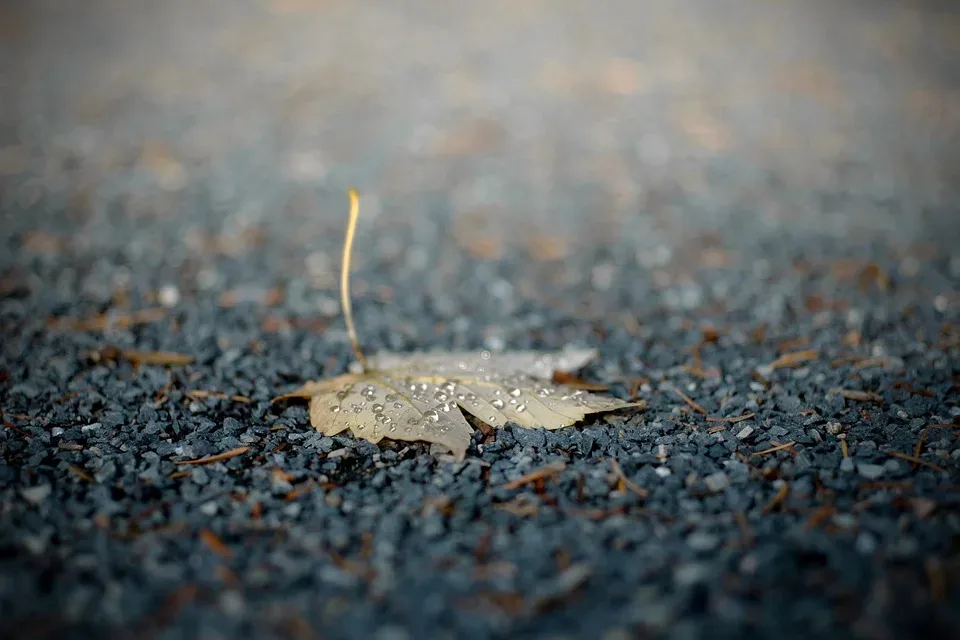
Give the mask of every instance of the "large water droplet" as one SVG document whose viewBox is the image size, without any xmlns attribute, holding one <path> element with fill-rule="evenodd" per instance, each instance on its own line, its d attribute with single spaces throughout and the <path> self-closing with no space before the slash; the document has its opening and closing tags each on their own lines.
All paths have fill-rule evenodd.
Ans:
<svg viewBox="0 0 960 640">
<path fill-rule="evenodd" d="M 373 404 L 371 408 L 371 410 L 375 413 L 382 413 L 385 407 L 381 404 Z"/>
<path fill-rule="evenodd" d="M 516 411 L 519 413 L 521 413 L 525 411 L 526 410 L 526 406 L 524 404 L 520 404 L 516 407 Z"/>
<path fill-rule="evenodd" d="M 335 414 L 340 412 L 341 408 L 337 405 L 331 405 L 329 408 L 330 412 Z"/>
<path fill-rule="evenodd" d="M 438 412 L 432 409 L 425 411 L 423 415 L 425 419 L 431 422 L 435 423 L 439 421 L 440 417 Z"/>
<path fill-rule="evenodd" d="M 403 404 L 399 402 L 394 402 L 393 407 L 396 409 L 401 409 L 403 408 Z"/>
<path fill-rule="evenodd" d="M 493 406 L 498 409 L 503 409 L 505 405 L 504 401 L 500 398 L 496 398 L 491 402 L 492 406 Z"/>
<path fill-rule="evenodd" d="M 518 388 L 514 388 L 508 391 L 508 394 L 516 398 L 520 396 L 522 391 Z"/>
</svg>

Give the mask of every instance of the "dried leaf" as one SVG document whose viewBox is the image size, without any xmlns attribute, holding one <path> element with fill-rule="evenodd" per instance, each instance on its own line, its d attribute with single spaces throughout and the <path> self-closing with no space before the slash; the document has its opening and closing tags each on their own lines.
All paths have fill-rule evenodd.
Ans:
<svg viewBox="0 0 960 640">
<path fill-rule="evenodd" d="M 436 443 L 450 449 L 459 460 L 464 458 L 472 429 L 463 416 L 461 409 L 492 426 L 503 426 L 510 421 L 522 427 L 555 429 L 573 424 L 588 414 L 637 406 L 641 404 L 593 394 L 549 381 L 554 370 L 576 370 L 596 355 L 594 350 L 568 351 L 553 354 L 526 352 L 500 354 L 480 353 L 439 353 L 404 356 L 385 354 L 371 359 L 367 373 L 351 373 L 336 378 L 309 383 L 277 399 L 296 397 L 310 399 L 311 425 L 326 435 L 335 435 L 349 428 L 356 436 L 376 443 L 385 438 Z"/>
<path fill-rule="evenodd" d="M 331 379 L 309 382 L 298 389 L 276 399 L 297 397 L 309 400 L 311 425 L 329 437 L 349 429 L 357 436 L 376 444 L 383 439 L 430 442 L 449 449 L 457 459 L 464 459 L 472 430 L 461 410 L 466 411 L 492 427 L 512 422 L 524 427 L 555 429 L 575 423 L 588 414 L 644 405 L 591 394 L 583 390 L 551 382 L 555 371 L 575 371 L 597 355 L 595 350 L 569 350 L 554 354 L 523 352 L 493 355 L 488 350 L 477 353 L 425 353 L 408 355 L 382 354 L 368 360 L 360 347 L 353 321 L 349 291 L 350 259 L 359 210 L 359 193 L 349 189 L 350 209 L 344 243 L 340 284 L 341 304 L 350 342 L 357 360 L 350 373 Z"/>
</svg>

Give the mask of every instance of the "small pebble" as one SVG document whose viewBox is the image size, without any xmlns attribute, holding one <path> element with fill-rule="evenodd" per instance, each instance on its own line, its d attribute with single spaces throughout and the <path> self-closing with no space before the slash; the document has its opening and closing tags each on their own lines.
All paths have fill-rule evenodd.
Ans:
<svg viewBox="0 0 960 640">
<path fill-rule="evenodd" d="M 719 472 L 709 475 L 704 478 L 704 482 L 709 490 L 713 492 L 719 492 L 727 488 L 730 484 L 730 480 L 726 473 L 722 472 Z"/>
<path fill-rule="evenodd" d="M 37 505 L 45 501 L 52 491 L 51 485 L 47 484 L 38 485 L 21 490 L 21 494 L 26 501 L 33 505 Z"/>
<path fill-rule="evenodd" d="M 875 480 L 883 476 L 886 472 L 886 468 L 881 465 L 865 463 L 861 463 L 857 464 L 857 472 L 863 477 L 869 480 Z"/>
</svg>

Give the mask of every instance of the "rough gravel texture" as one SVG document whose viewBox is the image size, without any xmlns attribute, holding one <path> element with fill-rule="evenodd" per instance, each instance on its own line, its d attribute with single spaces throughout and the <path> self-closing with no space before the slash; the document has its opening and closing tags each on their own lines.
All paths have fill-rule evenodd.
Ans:
<svg viewBox="0 0 960 640">
<path fill-rule="evenodd" d="M 632 2 L 192 2 L 6 3 L 0 11 L 0 333 L 0 635 L 18 638 L 457 638 L 946 637 L 960 625 L 960 296 L 959 15 L 945 2 L 766 3 L 752 0 Z M 579 375 L 650 403 L 647 411 L 610 414 L 564 430 L 478 430 L 465 462 L 454 463 L 422 446 L 376 445 L 313 433 L 304 406 L 270 401 L 308 379 L 343 373 L 351 358 L 337 303 L 338 260 L 349 184 L 363 191 L 353 302 L 360 333 L 369 350 L 599 347 L 600 357 Z M 185 353 L 190 364 L 151 365 L 131 351 Z M 203 464 L 181 463 L 227 452 L 239 455 Z M 514 482 L 540 469 L 540 481 Z"/>
</svg>

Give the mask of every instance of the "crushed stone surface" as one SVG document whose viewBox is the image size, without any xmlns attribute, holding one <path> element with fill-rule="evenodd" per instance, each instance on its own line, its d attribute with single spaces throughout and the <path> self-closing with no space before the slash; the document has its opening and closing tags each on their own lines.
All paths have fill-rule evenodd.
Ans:
<svg viewBox="0 0 960 640">
<path fill-rule="evenodd" d="M 957 73 L 960 20 L 942 3 L 607 2 L 451 3 L 276 0 L 244 3 L 12 3 L 0 11 L 0 73 L 11 92 L 0 104 L 0 632 L 14 638 L 484 638 L 947 637 L 960 626 L 960 290 Z M 560 431 L 507 428 L 475 433 L 465 461 L 455 462 L 421 445 L 326 437 L 311 430 L 305 405 L 270 401 L 305 381 L 347 372 L 352 356 L 339 311 L 337 285 L 348 185 L 363 192 L 353 278 L 357 329 L 368 351 L 599 348 L 599 357 L 578 376 L 648 402 L 647 410 L 600 415 Z M 149 351 L 184 354 L 193 362 L 166 366 L 136 361 Z M 539 482 L 514 482 L 549 466 Z"/>
</svg>

